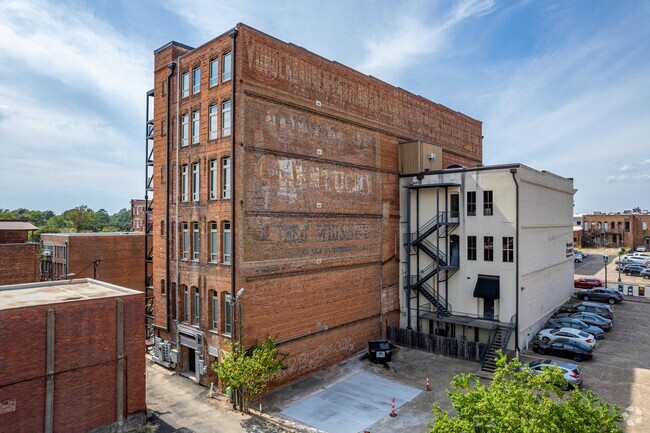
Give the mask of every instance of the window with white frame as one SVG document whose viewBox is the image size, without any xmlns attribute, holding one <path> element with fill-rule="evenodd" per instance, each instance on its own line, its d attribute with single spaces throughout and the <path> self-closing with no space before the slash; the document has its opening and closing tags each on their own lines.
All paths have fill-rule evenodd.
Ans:
<svg viewBox="0 0 650 433">
<path fill-rule="evenodd" d="M 198 67 L 193 69 L 193 90 L 192 90 L 194 94 L 198 93 L 200 90 L 200 83 L 201 69 L 202 68 Z"/>
<path fill-rule="evenodd" d="M 230 199 L 230 190 L 231 182 L 230 184 L 231 174 L 231 164 L 230 157 L 225 157 L 222 161 L 222 199 Z"/>
<path fill-rule="evenodd" d="M 223 315 L 224 313 L 224 334 L 231 334 L 232 330 L 232 298 L 230 294 L 225 294 Z"/>
<path fill-rule="evenodd" d="M 209 139 L 214 139 L 218 138 L 218 105 L 214 104 L 209 107 Z"/>
<path fill-rule="evenodd" d="M 192 166 L 192 200 L 196 202 L 200 201 L 199 200 L 200 180 L 199 163 L 193 163 Z"/>
<path fill-rule="evenodd" d="M 231 79 L 231 70 L 232 66 L 231 57 L 231 52 L 223 54 L 222 59 L 222 82 L 224 82 Z"/>
<path fill-rule="evenodd" d="M 502 258 L 503 262 L 510 263 L 514 262 L 514 237 L 502 237 Z"/>
<path fill-rule="evenodd" d="M 218 260 L 218 241 L 217 243 L 218 235 L 218 226 L 217 222 L 210 222 L 210 262 L 216 263 Z"/>
<path fill-rule="evenodd" d="M 188 166 L 186 165 L 182 165 L 181 168 L 181 201 L 183 202 L 187 202 L 188 200 L 189 184 L 188 186 L 189 181 L 188 176 Z"/>
<path fill-rule="evenodd" d="M 188 223 L 184 222 L 180 224 L 182 228 L 181 251 L 181 259 L 183 260 L 187 260 L 188 258 L 189 242 Z"/>
<path fill-rule="evenodd" d="M 231 260 L 231 227 L 229 221 L 223 221 L 223 239 L 222 243 L 223 253 L 222 251 L 223 257 L 223 263 L 229 264 Z"/>
<path fill-rule="evenodd" d="M 197 110 L 192 112 L 192 144 L 198 144 L 200 140 L 200 112 L 201 111 Z"/>
<path fill-rule="evenodd" d="M 231 136 L 231 101 L 227 100 L 222 103 L 222 137 Z"/>
<path fill-rule="evenodd" d="M 186 114 L 181 116 L 181 147 L 185 147 L 188 145 L 189 127 L 189 116 Z"/>
<path fill-rule="evenodd" d="M 216 291 L 212 291 L 211 302 L 211 329 L 213 330 L 217 330 L 218 328 L 218 292 Z"/>
<path fill-rule="evenodd" d="M 493 191 L 489 190 L 490 191 L 483 191 L 483 215 L 485 216 L 489 216 L 493 215 Z"/>
<path fill-rule="evenodd" d="M 194 314 L 193 321 L 194 325 L 199 326 L 200 324 L 200 292 L 198 287 L 195 287 L 194 294 Z"/>
<path fill-rule="evenodd" d="M 218 83 L 218 77 L 219 63 L 218 58 L 215 58 L 210 61 L 210 87 L 216 86 Z"/>
<path fill-rule="evenodd" d="M 217 186 L 218 170 L 218 164 L 217 160 L 209 160 L 209 199 L 214 200 L 218 198 Z"/>
<path fill-rule="evenodd" d="M 192 225 L 193 236 L 192 241 L 192 260 L 195 261 L 199 260 L 200 245 L 200 241 L 199 222 L 193 222 Z"/>
<path fill-rule="evenodd" d="M 189 96 L 189 79 L 190 81 L 189 73 L 185 72 L 187 73 L 182 74 L 182 97 L 184 98 L 188 96 Z"/>
<path fill-rule="evenodd" d="M 493 236 L 484 236 L 484 261 L 493 261 Z"/>
</svg>

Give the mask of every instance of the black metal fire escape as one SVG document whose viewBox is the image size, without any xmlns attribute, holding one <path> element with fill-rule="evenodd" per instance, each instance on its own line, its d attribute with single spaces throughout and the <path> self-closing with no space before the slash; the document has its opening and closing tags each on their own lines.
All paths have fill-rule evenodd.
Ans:
<svg viewBox="0 0 650 433">
<path fill-rule="evenodd" d="M 147 91 L 146 114 L 146 156 L 145 179 L 145 222 L 144 226 L 145 234 L 145 316 L 146 336 L 147 340 L 152 340 L 154 336 L 154 320 L 153 265 L 153 176 L 153 148 L 154 128 L 153 113 L 151 109 L 153 105 L 154 90 Z"/>
</svg>

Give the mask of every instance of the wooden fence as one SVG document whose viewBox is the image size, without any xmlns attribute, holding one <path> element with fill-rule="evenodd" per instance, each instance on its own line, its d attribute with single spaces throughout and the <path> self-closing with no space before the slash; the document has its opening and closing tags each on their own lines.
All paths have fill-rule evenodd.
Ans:
<svg viewBox="0 0 650 433">
<path fill-rule="evenodd" d="M 400 328 L 396 328 L 387 326 L 387 338 L 397 345 L 438 354 L 445 356 L 472 361 L 481 362 L 481 356 L 486 347 L 486 343 L 481 343 L 424 333 Z"/>
</svg>

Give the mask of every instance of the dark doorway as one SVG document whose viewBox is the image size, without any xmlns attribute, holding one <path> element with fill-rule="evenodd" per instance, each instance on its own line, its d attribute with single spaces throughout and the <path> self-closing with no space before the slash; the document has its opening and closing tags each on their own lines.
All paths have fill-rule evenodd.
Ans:
<svg viewBox="0 0 650 433">
<path fill-rule="evenodd" d="M 459 235 L 450 235 L 449 252 L 449 266 L 459 266 Z"/>
<path fill-rule="evenodd" d="M 192 372 L 192 373 L 196 373 L 196 354 L 194 349 L 190 348 L 188 348 L 188 370 Z"/>
<path fill-rule="evenodd" d="M 484 312 L 483 314 L 485 319 L 493 319 L 494 317 L 494 299 L 485 298 L 483 299 L 484 307 Z"/>
<path fill-rule="evenodd" d="M 450 217 L 453 218 L 458 218 L 459 216 L 459 194 L 451 194 L 450 197 Z"/>
</svg>

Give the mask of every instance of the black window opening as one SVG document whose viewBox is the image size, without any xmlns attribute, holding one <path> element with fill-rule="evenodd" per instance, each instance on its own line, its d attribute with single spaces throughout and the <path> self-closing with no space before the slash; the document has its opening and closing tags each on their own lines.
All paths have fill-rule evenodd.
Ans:
<svg viewBox="0 0 650 433">
<path fill-rule="evenodd" d="M 483 194 L 483 215 L 485 216 L 489 216 L 493 215 L 493 191 L 484 191 Z"/>
<path fill-rule="evenodd" d="M 467 260 L 469 260 L 473 261 L 477 260 L 477 237 L 475 236 L 468 236 L 467 239 Z"/>
<path fill-rule="evenodd" d="M 467 215 L 470 216 L 475 216 L 476 214 L 476 192 L 474 191 L 468 191 L 467 194 Z"/>
<path fill-rule="evenodd" d="M 490 261 L 490 262 L 494 260 L 493 238 L 492 236 L 484 236 L 484 258 L 483 256 L 484 261 Z"/>
</svg>

